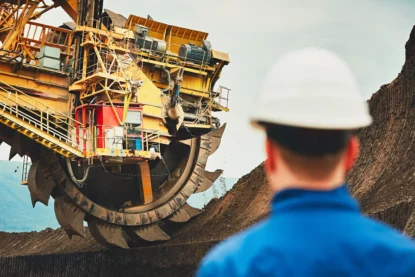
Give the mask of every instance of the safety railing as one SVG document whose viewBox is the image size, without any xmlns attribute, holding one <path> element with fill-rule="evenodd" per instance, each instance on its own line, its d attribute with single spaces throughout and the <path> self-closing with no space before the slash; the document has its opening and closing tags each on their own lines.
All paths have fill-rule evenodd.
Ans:
<svg viewBox="0 0 415 277">
<path fill-rule="evenodd" d="M 6 112 L 7 113 L 16 117 L 19 119 L 57 139 L 82 151 L 82 145 L 78 143 L 76 137 L 72 137 L 71 130 L 73 130 L 78 123 L 79 128 L 84 129 L 83 124 L 52 108 L 19 90 L 16 88 L 0 80 L 0 90 L 5 93 L 0 93 L 0 115 Z M 79 142 L 80 137 L 78 137 Z"/>
<path fill-rule="evenodd" d="M 160 153 L 160 146 L 161 148 L 160 141 L 160 133 L 156 130 L 144 130 L 143 143 L 144 150 L 147 151 L 156 153 Z M 151 140 L 155 140 L 153 139 L 157 139 L 157 142 L 151 142 Z"/>
<path fill-rule="evenodd" d="M 194 59 L 186 55 L 180 57 L 177 52 L 183 44 L 177 44 L 166 41 L 153 38 L 149 36 L 143 37 L 141 42 L 137 43 L 132 31 L 125 29 L 124 39 L 114 39 L 114 46 L 128 50 L 143 60 L 147 59 L 156 60 L 154 61 L 170 64 L 191 67 L 205 72 L 210 67 L 214 67 L 216 66 L 211 64 L 211 59 L 208 59 L 207 55 L 211 55 L 209 51 L 205 51 L 200 59 Z M 94 20 L 91 22 L 85 22 L 84 25 L 99 29 L 111 31 L 106 34 L 111 37 L 111 32 L 115 32 L 114 27 L 111 23 L 111 20 L 107 18 L 102 18 L 100 21 Z M 84 31 L 82 35 L 82 41 L 84 42 L 89 40 L 89 31 Z M 159 47 L 159 43 L 165 45 L 165 47 Z M 104 45 L 100 43 L 100 47 L 104 47 Z M 169 51 L 175 48 L 175 52 Z"/>
<path fill-rule="evenodd" d="M 100 132 L 100 135 L 97 135 L 96 129 L 109 130 L 115 126 L 109 125 L 98 125 L 94 127 L 95 129 L 92 136 L 88 136 L 89 139 L 86 140 L 87 147 L 88 151 L 94 152 L 97 148 L 111 148 L 117 145 L 117 147 L 124 146 L 123 149 L 128 150 L 138 150 L 129 147 L 129 141 L 140 139 L 142 144 L 142 149 L 139 150 L 150 152 L 160 153 L 160 146 L 161 148 L 160 140 L 161 134 L 156 130 L 152 130 L 140 129 L 140 135 L 136 136 L 128 135 L 124 134 L 123 136 L 112 136 L 108 137 L 104 135 L 104 131 Z M 111 143 L 111 147 L 107 147 L 107 142 Z M 99 140 L 101 143 L 101 147 L 98 147 Z M 141 137 L 141 131 L 143 135 Z"/>
<path fill-rule="evenodd" d="M 147 41 L 143 40 L 141 43 L 137 43 L 129 39 L 125 39 L 121 41 L 116 41 L 115 44 L 119 47 L 126 49 L 130 51 L 142 59 L 150 59 L 165 63 L 174 65 L 178 65 L 190 67 L 202 71 L 206 71 L 210 67 L 215 67 L 211 64 L 211 60 L 207 56 L 211 54 L 207 51 L 204 52 L 200 59 L 193 59 L 186 54 L 185 56 L 181 56 L 177 53 L 172 53 L 169 49 L 175 48 L 176 49 L 180 49 L 181 45 L 176 44 L 162 41 L 166 44 L 165 50 L 161 50 L 158 46 L 160 41 L 151 39 Z"/>
<path fill-rule="evenodd" d="M 210 91 L 210 101 L 204 102 L 201 98 L 199 103 L 196 107 L 197 112 L 194 114 L 185 114 L 185 118 L 188 123 L 193 124 L 210 124 L 212 116 L 212 110 L 219 109 L 228 108 L 229 101 L 229 97 L 231 89 L 227 88 L 223 86 L 219 86 L 218 91 Z M 182 98 L 181 101 L 186 101 Z"/>
<path fill-rule="evenodd" d="M 42 47 L 47 46 L 59 49 L 61 57 L 59 56 L 57 60 L 58 66 L 60 70 L 64 70 L 69 66 L 69 62 L 73 54 L 72 44 L 74 35 L 73 31 L 62 28 L 55 27 L 35 22 L 29 22 L 24 25 L 19 37 L 19 42 L 13 50 L 0 50 L 1 59 L 11 62 L 16 61 L 29 63 L 33 66 L 39 66 L 38 60 L 41 58 L 39 54 Z M 23 59 L 24 56 L 31 60 Z"/>
<path fill-rule="evenodd" d="M 220 106 L 228 108 L 229 100 L 229 96 L 231 91 L 232 90 L 223 86 L 219 86 L 219 87 L 218 91 L 211 95 L 215 100 L 217 104 L 221 105 Z"/>
<path fill-rule="evenodd" d="M 1 29 L 0 27 L 0 32 L 4 32 L 12 28 L 12 24 L 8 24 L 10 21 L 13 22 L 13 14 L 15 10 L 16 12 L 16 8 L 13 9 L 12 5 L 4 4 L 0 6 L 0 23 Z"/>
<path fill-rule="evenodd" d="M 28 22 L 25 26 L 23 32 L 22 41 L 27 42 L 26 46 L 35 50 L 35 51 L 39 51 L 39 47 L 48 46 L 58 48 L 66 55 L 70 55 L 70 47 L 72 43 L 73 35 L 73 31 L 65 29 L 42 24 L 35 22 Z"/>
</svg>

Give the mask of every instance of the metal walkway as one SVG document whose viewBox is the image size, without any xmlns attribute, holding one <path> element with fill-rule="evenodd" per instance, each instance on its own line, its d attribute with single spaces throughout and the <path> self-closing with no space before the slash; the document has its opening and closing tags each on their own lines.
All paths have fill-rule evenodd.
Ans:
<svg viewBox="0 0 415 277">
<path fill-rule="evenodd" d="M 12 86 L 0 81 L 0 123 L 1 123 L 11 128 L 61 155 L 65 157 L 84 157 L 81 143 L 83 140 L 74 134 L 70 134 L 68 130 L 75 130 L 75 123 L 82 127 L 81 123 L 49 107 L 32 97 Z"/>
</svg>

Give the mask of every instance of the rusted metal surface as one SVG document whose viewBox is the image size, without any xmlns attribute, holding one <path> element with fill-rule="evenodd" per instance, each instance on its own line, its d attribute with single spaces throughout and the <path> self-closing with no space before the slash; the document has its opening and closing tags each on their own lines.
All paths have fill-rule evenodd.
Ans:
<svg viewBox="0 0 415 277">
<path fill-rule="evenodd" d="M 180 209 L 176 211 L 176 213 L 172 215 L 169 219 L 170 221 L 179 223 L 183 223 L 188 221 L 192 218 L 202 213 L 204 211 L 203 210 L 191 207 L 191 206 L 186 203 L 180 208 Z"/>
<path fill-rule="evenodd" d="M 63 195 L 55 198 L 54 205 L 55 214 L 58 222 L 68 235 L 70 239 L 74 235 L 85 237 L 85 232 L 83 224 L 84 224 L 85 212 L 71 201 Z"/>
<path fill-rule="evenodd" d="M 210 172 L 205 170 L 204 175 L 203 173 L 204 178 L 202 183 L 197 189 L 195 192 L 198 193 L 203 192 L 210 188 L 215 181 L 223 174 L 223 170 L 217 170 L 213 172 Z"/>
<path fill-rule="evenodd" d="M 122 234 L 122 227 L 117 225 L 111 224 L 107 224 L 106 222 L 99 220 L 95 218 L 88 218 L 87 223 L 88 221 L 88 227 L 91 234 L 99 243 L 105 246 L 110 247 L 129 248 Z"/>
<path fill-rule="evenodd" d="M 147 241 L 151 242 L 158 241 L 162 241 L 169 240 L 170 236 L 165 233 L 160 227 L 158 224 L 150 224 L 152 225 L 147 225 L 140 227 L 127 228 L 125 229 L 127 233 L 132 239 L 136 241 L 141 239 Z"/>
<path fill-rule="evenodd" d="M 43 160 L 38 160 L 33 163 L 29 171 L 28 178 L 28 186 L 30 193 L 33 207 L 35 206 L 36 202 L 40 202 L 47 206 L 51 195 L 52 191 L 56 185 L 56 184 L 49 170 L 45 161 Z"/>
</svg>

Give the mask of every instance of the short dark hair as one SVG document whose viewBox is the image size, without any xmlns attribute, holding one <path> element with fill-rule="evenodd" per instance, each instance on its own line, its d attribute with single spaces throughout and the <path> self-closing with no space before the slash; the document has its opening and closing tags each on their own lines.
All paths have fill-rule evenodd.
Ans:
<svg viewBox="0 0 415 277">
<path fill-rule="evenodd" d="M 342 130 L 332 130 L 312 129 L 264 123 L 263 126 L 265 127 L 268 138 L 290 151 L 297 154 L 310 157 L 318 157 L 320 156 L 337 154 L 344 150 L 350 137 L 350 131 Z"/>
</svg>

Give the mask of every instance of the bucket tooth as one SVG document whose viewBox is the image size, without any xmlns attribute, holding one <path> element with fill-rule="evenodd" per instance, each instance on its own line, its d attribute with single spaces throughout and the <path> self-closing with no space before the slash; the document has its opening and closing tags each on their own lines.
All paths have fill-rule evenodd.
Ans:
<svg viewBox="0 0 415 277">
<path fill-rule="evenodd" d="M 25 154 L 23 150 L 22 143 L 22 138 L 20 134 L 16 132 L 13 136 L 12 139 L 10 147 L 11 145 L 11 147 L 9 155 L 9 160 L 13 159 L 17 154 L 22 157 Z"/>
<path fill-rule="evenodd" d="M 91 218 L 87 220 L 88 224 L 89 231 L 96 241 L 105 246 L 115 248 L 125 248 L 125 249 L 129 248 L 123 236 L 122 231 L 122 227 L 120 226 L 108 223 L 95 218 Z"/>
<path fill-rule="evenodd" d="M 170 221 L 178 223 L 183 223 L 188 221 L 192 218 L 202 213 L 205 210 L 202 210 L 195 208 L 192 207 L 186 203 L 183 206 L 173 214 L 169 219 Z"/>
<path fill-rule="evenodd" d="M 83 223 L 85 216 L 85 212 L 76 205 L 71 201 L 64 196 L 56 197 L 54 204 L 55 214 L 58 222 L 68 235 L 71 240 L 73 235 L 77 235 L 82 237 L 86 237 Z"/>
<path fill-rule="evenodd" d="M 44 160 L 38 160 L 34 162 L 30 168 L 28 176 L 28 188 L 30 192 L 33 207 L 35 206 L 36 202 L 40 202 L 47 206 L 50 197 L 53 189 L 56 185 L 56 184 Z"/>
<path fill-rule="evenodd" d="M 211 142 L 210 152 L 209 155 L 211 155 L 216 152 L 221 142 L 221 139 L 225 130 L 226 126 L 226 123 L 221 126 L 221 127 L 217 129 L 212 131 L 209 133 Z"/>
<path fill-rule="evenodd" d="M 15 157 L 18 153 L 18 151 L 15 146 L 12 145 L 10 150 L 9 157 L 9 161 Z"/>
<path fill-rule="evenodd" d="M 126 231 L 129 236 L 134 240 L 140 240 L 140 239 L 151 242 L 158 241 L 165 241 L 170 239 L 170 236 L 165 233 L 159 226 L 158 224 L 152 224 L 150 225 L 143 226 L 137 227 L 125 228 Z"/>
<path fill-rule="evenodd" d="M 210 188 L 217 179 L 222 175 L 223 171 L 224 170 L 217 170 L 214 172 L 206 171 L 205 169 L 203 181 L 200 186 L 196 189 L 195 193 L 198 193 L 203 192 Z"/>
</svg>

